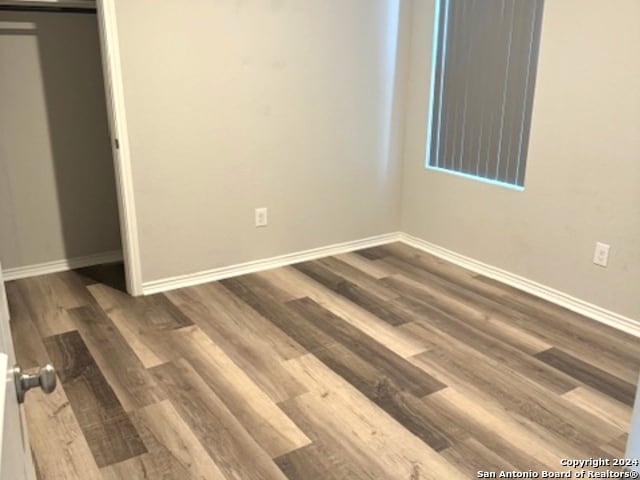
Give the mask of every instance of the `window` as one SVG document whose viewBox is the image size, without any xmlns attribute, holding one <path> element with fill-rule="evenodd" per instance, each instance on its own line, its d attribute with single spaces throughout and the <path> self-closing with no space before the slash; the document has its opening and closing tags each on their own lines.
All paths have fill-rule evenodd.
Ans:
<svg viewBox="0 0 640 480">
<path fill-rule="evenodd" d="M 431 87 L 431 103 L 427 150 L 429 168 L 451 172 L 512 186 L 523 187 L 538 53 L 543 0 L 436 0 L 436 16 L 434 32 L 434 52 Z"/>
</svg>

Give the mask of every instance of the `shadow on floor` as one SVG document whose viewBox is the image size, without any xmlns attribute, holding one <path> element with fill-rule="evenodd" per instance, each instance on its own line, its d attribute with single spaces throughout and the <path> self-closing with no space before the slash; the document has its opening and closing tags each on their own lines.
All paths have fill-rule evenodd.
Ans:
<svg viewBox="0 0 640 480">
<path fill-rule="evenodd" d="M 126 293 L 126 288 L 124 264 L 121 262 L 107 264 L 97 265 L 73 270 L 82 278 L 85 285 L 92 285 L 98 283 L 103 284 Z"/>
</svg>

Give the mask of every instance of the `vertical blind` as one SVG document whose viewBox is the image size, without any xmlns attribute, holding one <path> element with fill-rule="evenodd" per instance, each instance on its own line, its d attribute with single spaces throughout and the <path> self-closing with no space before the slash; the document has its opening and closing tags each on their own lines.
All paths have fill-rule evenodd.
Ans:
<svg viewBox="0 0 640 480">
<path fill-rule="evenodd" d="M 431 95 L 431 117 L 428 148 L 429 154 L 429 166 L 523 187 L 524 181 L 543 6 L 543 0 L 437 0 L 436 22 L 434 36 L 436 42 Z"/>
</svg>

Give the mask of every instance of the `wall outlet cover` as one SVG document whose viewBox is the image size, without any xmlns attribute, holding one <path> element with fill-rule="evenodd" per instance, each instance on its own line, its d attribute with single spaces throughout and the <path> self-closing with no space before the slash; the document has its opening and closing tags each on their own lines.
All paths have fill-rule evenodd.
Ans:
<svg viewBox="0 0 640 480">
<path fill-rule="evenodd" d="M 596 244 L 593 261 L 594 264 L 604 267 L 607 267 L 608 263 L 609 253 L 610 249 L 610 245 L 601 242 L 597 242 Z"/>
<path fill-rule="evenodd" d="M 258 227 L 264 227 L 268 225 L 267 207 L 262 207 L 260 208 L 256 208 L 255 211 L 255 226 Z"/>
</svg>

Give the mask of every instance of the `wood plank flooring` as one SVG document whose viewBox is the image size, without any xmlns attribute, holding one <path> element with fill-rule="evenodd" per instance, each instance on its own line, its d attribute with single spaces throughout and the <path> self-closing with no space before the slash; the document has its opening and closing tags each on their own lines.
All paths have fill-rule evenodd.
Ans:
<svg viewBox="0 0 640 480">
<path fill-rule="evenodd" d="M 36 465 L 40 479 L 231 479 L 246 480 L 383 479 L 432 480 L 477 478 L 477 471 L 568 471 L 559 464 L 562 458 L 623 457 L 640 363 L 640 340 L 401 244 L 392 244 L 142 298 L 132 298 L 121 292 L 121 265 L 87 269 L 10 282 L 7 286 L 17 358 L 26 369 L 51 361 L 58 370 L 59 386 L 52 396 L 30 391 L 25 406 Z"/>
</svg>

